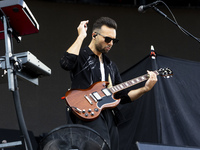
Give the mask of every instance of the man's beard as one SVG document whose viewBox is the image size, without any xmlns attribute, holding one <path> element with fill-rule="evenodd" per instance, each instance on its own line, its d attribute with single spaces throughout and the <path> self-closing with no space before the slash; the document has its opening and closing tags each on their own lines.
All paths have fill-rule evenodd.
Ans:
<svg viewBox="0 0 200 150">
<path fill-rule="evenodd" d="M 96 45 L 96 48 L 98 52 L 106 54 L 107 53 L 109 52 L 104 49 L 110 46 L 107 46 L 103 48 L 102 49 L 101 45 Z"/>
</svg>

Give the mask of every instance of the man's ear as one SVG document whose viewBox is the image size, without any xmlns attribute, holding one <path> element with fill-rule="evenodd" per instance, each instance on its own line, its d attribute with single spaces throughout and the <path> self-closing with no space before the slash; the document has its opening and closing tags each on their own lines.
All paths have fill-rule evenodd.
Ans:
<svg viewBox="0 0 200 150">
<path fill-rule="evenodd" d="M 92 33 L 92 37 L 94 38 L 98 35 L 96 33 Z"/>
</svg>

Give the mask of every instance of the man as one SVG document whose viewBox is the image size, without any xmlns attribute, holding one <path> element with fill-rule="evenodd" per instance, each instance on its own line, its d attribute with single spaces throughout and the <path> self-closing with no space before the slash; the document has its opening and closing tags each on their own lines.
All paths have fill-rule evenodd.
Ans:
<svg viewBox="0 0 200 150">
<path fill-rule="evenodd" d="M 117 26 L 116 22 L 112 19 L 107 17 L 101 17 L 94 23 L 92 31 L 92 39 L 88 47 L 84 48 L 81 48 L 83 41 L 87 35 L 87 24 L 90 22 L 87 20 L 81 22 L 77 28 L 78 32 L 78 37 L 69 49 L 65 53 L 60 62 L 62 68 L 70 72 L 72 82 L 71 87 L 73 89 L 86 89 L 90 87 L 94 83 L 101 81 L 109 81 L 111 85 L 116 85 L 122 82 L 119 72 L 116 65 L 105 55 L 107 53 L 111 50 L 112 46 L 118 42 L 116 38 L 116 34 Z M 111 109 L 104 109 L 98 118 L 92 121 L 84 121 L 78 118 L 71 113 L 68 117 L 68 123 L 73 123 L 82 124 L 92 128 L 95 130 L 105 139 L 112 150 L 119 150 L 118 132 L 116 124 L 116 117 Z M 121 98 L 121 103 L 127 103 L 135 100 L 142 96 L 145 93 L 151 90 L 157 81 L 157 77 L 155 73 L 148 70 L 149 78 L 146 82 L 144 87 L 139 88 L 135 90 L 118 92 L 114 97 Z M 71 119 L 70 121 L 69 116 Z"/>
</svg>

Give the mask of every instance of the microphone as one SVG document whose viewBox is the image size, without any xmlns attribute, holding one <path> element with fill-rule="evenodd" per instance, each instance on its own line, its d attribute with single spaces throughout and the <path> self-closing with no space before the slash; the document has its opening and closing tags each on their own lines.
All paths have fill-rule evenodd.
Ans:
<svg viewBox="0 0 200 150">
<path fill-rule="evenodd" d="M 155 1 L 155 2 L 145 5 L 141 5 L 138 9 L 139 12 L 145 12 L 145 10 L 146 10 L 153 7 L 153 6 L 158 5 L 156 4 L 160 2 L 159 1 Z"/>
</svg>

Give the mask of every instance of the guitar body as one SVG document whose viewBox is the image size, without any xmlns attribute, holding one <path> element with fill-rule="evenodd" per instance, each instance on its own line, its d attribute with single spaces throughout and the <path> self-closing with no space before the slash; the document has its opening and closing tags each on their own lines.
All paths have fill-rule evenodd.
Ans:
<svg viewBox="0 0 200 150">
<path fill-rule="evenodd" d="M 76 116 L 77 115 L 80 119 L 87 120 L 92 120 L 97 118 L 100 114 L 103 109 L 108 108 L 113 108 L 117 106 L 120 102 L 120 99 L 115 99 L 113 96 L 112 92 L 108 91 L 110 90 L 106 88 L 109 83 L 105 81 L 100 81 L 96 83 L 95 83 L 90 87 L 87 89 L 73 90 L 69 90 L 65 95 L 66 102 L 72 109 Z"/>
</svg>

